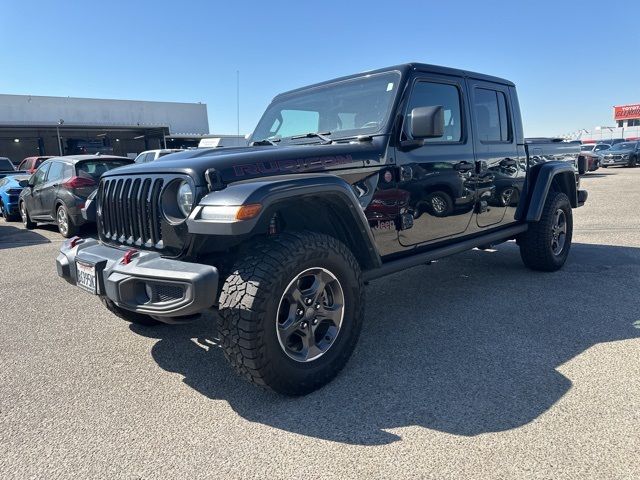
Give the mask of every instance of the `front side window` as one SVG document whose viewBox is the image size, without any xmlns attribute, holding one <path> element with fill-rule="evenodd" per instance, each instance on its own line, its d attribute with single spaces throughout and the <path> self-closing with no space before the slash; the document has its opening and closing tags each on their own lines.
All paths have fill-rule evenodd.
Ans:
<svg viewBox="0 0 640 480">
<path fill-rule="evenodd" d="M 34 176 L 33 185 L 35 186 L 39 185 L 43 183 L 46 177 L 48 171 L 50 167 L 51 163 L 45 163 L 35 172 Z"/>
<path fill-rule="evenodd" d="M 401 75 L 397 72 L 385 72 L 332 83 L 292 93 L 275 99 L 267 109 L 252 135 L 252 141 L 258 141 L 266 139 L 273 140 L 290 141 L 292 136 L 319 133 L 330 134 L 332 139 L 375 133 L 381 130 L 387 125 L 391 110 L 398 88 Z"/>
<path fill-rule="evenodd" d="M 437 138 L 428 138 L 423 141 L 436 143 L 449 142 L 453 143 L 460 142 L 462 138 L 460 95 L 458 88 L 454 85 L 423 81 L 419 81 L 415 85 L 411 94 L 406 111 L 404 126 L 404 133 L 407 138 L 410 138 L 410 132 L 408 131 L 409 119 L 412 110 L 417 107 L 438 106 L 442 106 L 444 113 L 444 136 Z"/>
<path fill-rule="evenodd" d="M 478 139 L 483 143 L 500 142 L 507 142 L 511 139 L 506 98 L 504 92 L 480 88 L 475 90 L 474 106 L 477 128 Z"/>
</svg>

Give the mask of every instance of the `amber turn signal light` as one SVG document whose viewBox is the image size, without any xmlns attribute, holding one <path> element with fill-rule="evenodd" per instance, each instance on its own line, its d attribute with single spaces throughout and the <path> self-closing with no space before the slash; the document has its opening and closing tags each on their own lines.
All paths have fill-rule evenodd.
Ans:
<svg viewBox="0 0 640 480">
<path fill-rule="evenodd" d="M 262 208 L 262 204 L 249 204 L 241 206 L 236 215 L 236 220 L 247 220 L 256 217 Z"/>
</svg>

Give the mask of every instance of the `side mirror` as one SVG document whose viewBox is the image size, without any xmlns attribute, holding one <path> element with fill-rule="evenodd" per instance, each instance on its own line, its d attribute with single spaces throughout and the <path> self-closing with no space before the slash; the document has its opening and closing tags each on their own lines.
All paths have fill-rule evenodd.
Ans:
<svg viewBox="0 0 640 480">
<path fill-rule="evenodd" d="M 444 111 L 442 106 L 428 106 L 426 107 L 417 107 L 412 109 L 410 117 L 410 131 L 412 138 L 417 139 L 438 138 L 444 136 Z"/>
<path fill-rule="evenodd" d="M 30 186 L 29 181 L 30 180 L 22 180 L 19 182 L 19 186 L 23 188 Z"/>
</svg>

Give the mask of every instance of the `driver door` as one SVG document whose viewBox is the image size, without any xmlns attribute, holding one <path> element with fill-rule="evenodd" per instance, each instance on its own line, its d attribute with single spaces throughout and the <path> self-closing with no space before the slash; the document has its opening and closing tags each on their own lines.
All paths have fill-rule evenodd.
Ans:
<svg viewBox="0 0 640 480">
<path fill-rule="evenodd" d="M 51 163 L 49 162 L 44 164 L 32 175 L 30 183 L 32 184 L 31 189 L 31 193 L 25 200 L 27 209 L 31 217 L 41 217 L 43 214 L 43 210 L 41 198 L 43 188 Z"/>
</svg>

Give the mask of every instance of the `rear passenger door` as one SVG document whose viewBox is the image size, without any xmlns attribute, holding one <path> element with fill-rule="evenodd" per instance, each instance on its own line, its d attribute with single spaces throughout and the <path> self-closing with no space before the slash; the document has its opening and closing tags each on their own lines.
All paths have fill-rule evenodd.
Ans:
<svg viewBox="0 0 640 480">
<path fill-rule="evenodd" d="M 64 177 L 65 163 L 57 161 L 51 162 L 51 164 L 46 179 L 39 192 L 39 199 L 41 206 L 41 211 L 43 216 L 54 218 L 55 213 L 54 210 L 57 191 Z"/>
<path fill-rule="evenodd" d="M 412 109 L 417 107 L 442 106 L 444 114 L 444 133 L 442 137 L 425 139 L 421 146 L 408 148 L 399 147 L 396 155 L 399 172 L 398 191 L 408 193 L 400 211 L 407 211 L 413 218 L 413 226 L 399 231 L 399 243 L 404 247 L 435 242 L 464 234 L 471 222 L 475 200 L 474 181 L 474 158 L 472 141 L 469 129 L 470 122 L 466 100 L 465 83 L 462 77 L 424 73 L 419 73 L 411 83 L 411 89 L 403 111 L 404 123 L 400 141 L 411 141 L 408 125 Z"/>
<path fill-rule="evenodd" d="M 512 214 L 507 215 L 508 210 L 515 210 L 521 195 L 521 180 L 525 174 L 525 166 L 519 157 L 514 129 L 509 87 L 501 84 L 468 79 L 473 117 L 475 159 L 476 157 L 478 207 L 477 226 L 483 228 L 507 223 L 514 218 Z"/>
</svg>

